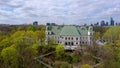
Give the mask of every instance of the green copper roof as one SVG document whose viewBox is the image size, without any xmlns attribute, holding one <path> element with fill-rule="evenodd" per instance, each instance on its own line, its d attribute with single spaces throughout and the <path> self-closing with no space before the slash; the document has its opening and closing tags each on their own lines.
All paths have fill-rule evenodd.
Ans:
<svg viewBox="0 0 120 68">
<path fill-rule="evenodd" d="M 79 28 L 78 29 L 81 35 L 87 35 L 88 33 L 88 32 L 87 28 L 83 27 Z"/>
<path fill-rule="evenodd" d="M 52 26 L 51 30 L 54 34 L 58 35 L 60 33 L 61 29 L 60 27 L 56 26 Z"/>
<path fill-rule="evenodd" d="M 84 36 L 88 34 L 88 29 L 85 27 L 79 27 L 70 25 L 66 25 L 64 26 L 48 26 L 50 31 L 55 35 L 71 35 L 78 36 L 83 35 Z"/>
<path fill-rule="evenodd" d="M 61 30 L 60 35 L 78 35 L 76 36 L 80 35 L 78 31 L 75 26 L 65 26 L 62 28 L 62 32 Z"/>
</svg>

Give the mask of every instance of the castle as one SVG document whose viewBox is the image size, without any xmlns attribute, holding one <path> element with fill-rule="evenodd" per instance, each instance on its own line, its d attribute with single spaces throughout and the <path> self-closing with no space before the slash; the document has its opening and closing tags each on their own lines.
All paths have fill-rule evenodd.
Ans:
<svg viewBox="0 0 120 68">
<path fill-rule="evenodd" d="M 57 25 L 53 23 L 47 23 L 46 28 L 46 43 L 48 44 L 52 41 L 56 44 L 60 44 L 64 45 L 64 48 L 67 49 L 73 50 L 78 47 L 84 45 L 92 45 L 93 43 L 93 32 L 94 34 L 93 27 L 92 26 L 86 27 L 87 26 L 82 26 L 68 25 Z"/>
</svg>

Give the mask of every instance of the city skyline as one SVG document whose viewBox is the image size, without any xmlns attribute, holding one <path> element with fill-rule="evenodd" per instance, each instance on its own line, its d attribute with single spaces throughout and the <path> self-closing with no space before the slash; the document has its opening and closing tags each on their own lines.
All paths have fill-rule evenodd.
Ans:
<svg viewBox="0 0 120 68">
<path fill-rule="evenodd" d="M 40 25 L 41 24 L 46 24 L 47 22 L 51 22 L 59 24 L 79 24 L 77 25 L 88 24 L 95 23 L 102 20 L 105 20 L 109 22 L 111 16 L 112 17 L 113 17 L 115 21 L 116 22 L 120 22 L 120 1 L 118 0 L 100 0 L 83 0 L 49 0 L 24 0 L 0 0 L 0 24 L 30 24 L 34 21 L 38 21 Z"/>
</svg>

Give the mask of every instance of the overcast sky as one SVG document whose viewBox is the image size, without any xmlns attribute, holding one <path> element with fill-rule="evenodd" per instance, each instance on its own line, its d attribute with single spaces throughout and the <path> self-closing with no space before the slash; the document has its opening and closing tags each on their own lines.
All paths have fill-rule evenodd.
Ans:
<svg viewBox="0 0 120 68">
<path fill-rule="evenodd" d="M 96 23 L 98 21 L 105 20 L 109 22 L 110 17 L 114 17 L 113 18 L 116 22 L 120 22 L 120 0 L 0 0 L 0 24 L 30 24 L 34 21 L 38 21 L 40 25 L 41 24 L 44 24 L 48 22 L 54 22 L 58 24 L 80 24 L 80 25 L 85 23 L 89 24 L 92 23 Z"/>
</svg>

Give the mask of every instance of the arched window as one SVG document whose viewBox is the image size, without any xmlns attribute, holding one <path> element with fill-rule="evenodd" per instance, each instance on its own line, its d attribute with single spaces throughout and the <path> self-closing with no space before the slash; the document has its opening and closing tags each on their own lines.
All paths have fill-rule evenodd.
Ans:
<svg viewBox="0 0 120 68">
<path fill-rule="evenodd" d="M 73 40 L 73 37 L 70 39 Z"/>
<path fill-rule="evenodd" d="M 81 43 L 84 44 L 84 42 Z"/>
<path fill-rule="evenodd" d="M 65 45 L 67 45 L 67 42 L 65 42 Z"/>
<path fill-rule="evenodd" d="M 68 45 L 70 45 L 70 42 L 68 42 Z"/>
<path fill-rule="evenodd" d="M 68 39 L 70 40 L 70 36 Z"/>
<path fill-rule="evenodd" d="M 65 40 L 67 40 L 67 37 L 65 37 Z"/>
<path fill-rule="evenodd" d="M 73 41 L 72 43 L 71 41 L 71 45 L 74 45 Z"/>
<path fill-rule="evenodd" d="M 78 40 L 78 38 L 75 39 Z"/>
</svg>

